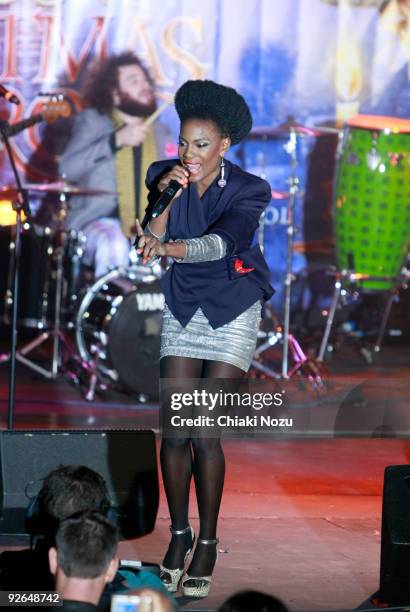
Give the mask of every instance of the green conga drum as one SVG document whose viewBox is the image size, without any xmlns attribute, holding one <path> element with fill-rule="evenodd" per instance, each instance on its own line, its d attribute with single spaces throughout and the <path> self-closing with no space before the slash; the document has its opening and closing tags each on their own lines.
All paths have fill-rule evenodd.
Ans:
<svg viewBox="0 0 410 612">
<path fill-rule="evenodd" d="M 346 124 L 339 147 L 334 199 L 336 256 L 339 270 L 349 270 L 355 274 L 361 287 L 370 291 L 384 291 L 394 288 L 410 248 L 410 121 L 391 117 L 358 115 Z"/>
</svg>

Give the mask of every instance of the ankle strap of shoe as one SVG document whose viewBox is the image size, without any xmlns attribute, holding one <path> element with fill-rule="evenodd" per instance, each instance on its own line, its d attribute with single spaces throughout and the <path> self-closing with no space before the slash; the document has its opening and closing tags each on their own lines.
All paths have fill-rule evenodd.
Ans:
<svg viewBox="0 0 410 612">
<path fill-rule="evenodd" d="M 185 528 L 181 530 L 177 530 L 172 527 L 172 524 L 169 528 L 172 535 L 182 535 L 191 531 L 191 526 L 189 525 Z"/>
<path fill-rule="evenodd" d="M 209 545 L 216 545 L 219 543 L 219 539 L 204 539 L 198 538 L 197 542 L 202 544 Z"/>
</svg>

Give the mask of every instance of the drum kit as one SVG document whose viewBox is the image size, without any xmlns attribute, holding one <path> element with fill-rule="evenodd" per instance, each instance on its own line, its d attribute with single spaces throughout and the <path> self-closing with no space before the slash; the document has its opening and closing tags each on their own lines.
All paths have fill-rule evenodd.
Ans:
<svg viewBox="0 0 410 612">
<path fill-rule="evenodd" d="M 24 185 L 27 192 L 53 194 L 57 200 L 56 227 L 39 227 L 25 219 L 21 234 L 21 288 L 18 306 L 18 326 L 38 330 L 39 336 L 17 351 L 17 360 L 47 378 L 54 378 L 63 370 L 78 383 L 84 373 L 86 377 L 85 397 L 92 401 L 97 390 L 115 385 L 143 399 L 156 396 L 161 320 L 164 299 L 159 287 L 161 266 L 144 266 L 135 261 L 125 268 L 115 268 L 93 283 L 85 285 L 82 279 L 82 261 L 85 239 L 81 232 L 66 230 L 64 222 L 70 195 L 93 196 L 107 192 L 85 189 L 60 181 L 53 183 Z M 261 333 L 252 364 L 255 372 L 273 378 L 288 378 L 301 370 L 317 385 L 323 384 L 317 363 L 307 357 L 298 341 L 290 332 L 290 311 L 292 284 L 292 256 L 294 249 L 294 200 L 300 193 L 298 177 L 297 138 L 334 134 L 339 140 L 334 188 L 334 208 L 337 266 L 334 294 L 317 360 L 323 361 L 341 291 L 354 285 L 358 290 L 394 293 L 405 280 L 402 269 L 410 244 L 410 121 L 391 118 L 360 116 L 346 123 L 343 128 L 302 126 L 292 120 L 278 127 L 254 128 L 249 137 L 254 140 L 287 137 L 285 148 L 290 160 L 289 192 L 272 191 L 273 199 L 287 199 L 287 261 L 283 325 L 279 326 L 270 304 L 265 311 L 275 323 L 273 330 Z M 12 259 L 16 230 L 0 205 L 0 324 L 10 325 L 10 313 L 13 300 Z M 46 369 L 26 356 L 49 338 L 53 341 L 51 368 Z M 282 368 L 277 373 L 264 358 L 266 351 L 279 342 L 282 346 Z M 14 188 L 4 188 L 0 193 L 0 200 L 14 200 Z M 263 218 L 258 237 L 263 250 Z M 73 350 L 69 331 L 74 332 L 76 346 Z M 9 353 L 0 355 L 0 363 L 9 360 Z M 386 309 L 382 327 L 386 325 L 388 314 Z M 295 364 L 288 368 L 289 355 Z"/>
<path fill-rule="evenodd" d="M 57 197 L 56 226 L 52 228 L 39 226 L 26 220 L 21 230 L 20 287 L 18 303 L 18 323 L 21 328 L 30 328 L 39 331 L 39 336 L 17 351 L 17 360 L 47 378 L 55 378 L 63 369 L 73 380 L 78 380 L 76 368 L 67 371 L 67 363 L 78 364 L 89 377 L 85 398 L 92 400 L 97 386 L 105 387 L 107 383 L 119 384 L 127 390 L 141 395 L 141 399 L 156 396 L 155 368 L 158 361 L 162 311 L 164 300 L 158 282 L 160 267 L 131 264 L 127 269 L 115 268 L 84 289 L 81 266 L 86 237 L 80 232 L 64 229 L 68 196 L 73 195 L 92 196 L 106 194 L 104 190 L 86 189 L 60 181 L 52 183 L 23 185 L 29 193 L 45 193 Z M 6 326 L 11 324 L 12 288 L 12 256 L 15 246 L 15 226 L 10 225 L 9 213 L 3 216 L 0 210 L 0 256 L 3 263 L 0 272 L 0 323 Z M 53 339 L 51 367 L 47 369 L 26 356 L 49 339 Z M 2 200 L 14 198 L 13 189 L 4 189 L 0 192 Z M 70 330 L 75 330 L 76 352 L 72 349 L 67 335 Z M 10 353 L 0 354 L 0 364 L 9 361 Z M 65 352 L 63 360 L 62 347 Z"/>
</svg>

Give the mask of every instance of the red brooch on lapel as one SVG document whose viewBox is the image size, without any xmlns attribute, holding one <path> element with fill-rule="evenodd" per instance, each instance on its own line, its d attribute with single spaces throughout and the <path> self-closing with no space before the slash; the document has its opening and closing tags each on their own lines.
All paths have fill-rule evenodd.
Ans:
<svg viewBox="0 0 410 612">
<path fill-rule="evenodd" d="M 238 258 L 234 260 L 234 268 L 237 273 L 245 274 L 250 272 L 254 270 L 254 268 L 249 268 L 243 267 L 243 260 L 242 260 Z"/>
</svg>

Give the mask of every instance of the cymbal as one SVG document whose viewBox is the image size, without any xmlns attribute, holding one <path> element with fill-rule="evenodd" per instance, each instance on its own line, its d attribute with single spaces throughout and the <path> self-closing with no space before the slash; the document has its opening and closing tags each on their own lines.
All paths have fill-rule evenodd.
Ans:
<svg viewBox="0 0 410 612">
<path fill-rule="evenodd" d="M 116 195 L 117 192 L 99 189 L 92 189 L 83 187 L 63 181 L 55 181 L 57 182 L 43 183 L 28 183 L 22 186 L 27 190 L 35 192 L 46 193 L 67 194 L 88 196 L 105 195 Z"/>
<path fill-rule="evenodd" d="M 331 134 L 338 135 L 343 129 L 345 123 L 338 121 L 331 121 L 321 124 L 317 124 L 313 127 L 316 131 L 320 132 L 320 135 L 333 135 Z"/>
<path fill-rule="evenodd" d="M 278 126 L 258 126 L 253 129 L 248 136 L 249 140 L 269 139 L 284 138 L 293 132 L 300 136 L 318 137 L 323 135 L 332 134 L 338 134 L 340 130 L 334 127 L 322 126 L 316 126 L 312 127 L 291 121 L 290 122 L 286 122 Z"/>
<path fill-rule="evenodd" d="M 53 183 L 28 183 L 23 185 L 23 189 L 33 192 L 61 194 L 89 196 L 106 195 L 117 195 L 118 192 L 98 189 L 92 189 L 80 187 L 79 186 L 58 181 Z M 14 200 L 17 196 L 17 188 L 14 186 L 6 186 L 0 189 L 0 199 L 5 199 Z"/>
</svg>

